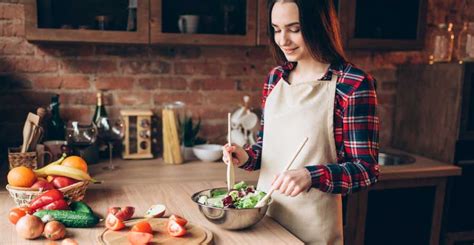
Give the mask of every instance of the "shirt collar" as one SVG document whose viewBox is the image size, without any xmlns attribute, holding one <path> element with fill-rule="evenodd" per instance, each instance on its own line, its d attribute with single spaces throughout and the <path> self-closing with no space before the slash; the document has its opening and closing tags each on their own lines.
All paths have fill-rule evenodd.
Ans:
<svg viewBox="0 0 474 245">
<path fill-rule="evenodd" d="M 342 73 L 344 65 L 342 63 L 340 64 L 334 64 L 334 63 L 330 65 L 327 71 L 324 75 L 321 80 L 331 80 L 332 76 L 332 74 L 337 74 L 335 75 L 340 76 Z M 297 62 L 286 62 L 286 63 L 282 65 L 283 73 L 283 77 L 286 81 L 287 80 L 290 72 L 296 68 L 297 64 Z"/>
</svg>

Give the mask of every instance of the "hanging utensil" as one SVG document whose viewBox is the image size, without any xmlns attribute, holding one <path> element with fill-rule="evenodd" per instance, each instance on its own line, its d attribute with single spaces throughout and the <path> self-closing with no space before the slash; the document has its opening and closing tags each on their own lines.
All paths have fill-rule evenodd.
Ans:
<svg viewBox="0 0 474 245">
<path fill-rule="evenodd" d="M 289 169 L 301 151 L 308 140 L 308 137 L 306 137 L 303 142 L 298 149 L 296 153 L 291 160 L 285 167 L 282 172 L 289 170 Z M 274 190 L 273 186 L 270 191 L 256 204 L 255 208 L 263 207 L 271 196 L 274 191 Z"/>
</svg>

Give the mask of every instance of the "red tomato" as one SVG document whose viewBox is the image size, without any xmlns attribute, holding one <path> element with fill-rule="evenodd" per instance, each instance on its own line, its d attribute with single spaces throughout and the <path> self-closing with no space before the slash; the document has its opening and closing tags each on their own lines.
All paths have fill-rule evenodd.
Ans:
<svg viewBox="0 0 474 245">
<path fill-rule="evenodd" d="M 123 221 L 125 221 L 131 219 L 134 213 L 135 209 L 135 208 L 130 206 L 127 206 L 123 207 L 111 207 L 108 209 L 108 213 L 112 213 L 113 214 L 119 219 Z"/>
<path fill-rule="evenodd" d="M 123 222 L 114 215 L 112 214 L 108 214 L 105 221 L 105 226 L 109 229 L 115 231 L 117 231 L 123 229 L 125 226 Z"/>
<path fill-rule="evenodd" d="M 16 224 L 21 217 L 25 216 L 28 212 L 28 208 L 20 207 L 15 207 L 17 208 L 12 208 L 9 213 L 9 220 L 12 224 Z"/>
<path fill-rule="evenodd" d="M 174 214 L 170 216 L 169 219 L 169 220 L 173 220 L 180 225 L 184 227 L 187 223 L 188 221 L 182 217 Z"/>
<path fill-rule="evenodd" d="M 139 232 L 133 231 L 131 231 L 127 233 L 127 235 L 128 241 L 133 245 L 141 245 L 149 243 L 153 238 L 153 235 L 148 233 Z"/>
<path fill-rule="evenodd" d="M 174 220 L 169 220 L 167 227 L 168 234 L 174 237 L 180 237 L 186 234 L 186 232 L 187 232 L 185 228 L 179 224 Z"/>
<path fill-rule="evenodd" d="M 132 227 L 131 231 L 146 233 L 153 234 L 153 231 L 151 226 L 149 222 L 145 221 L 140 221 L 142 222 L 139 222 Z"/>
</svg>

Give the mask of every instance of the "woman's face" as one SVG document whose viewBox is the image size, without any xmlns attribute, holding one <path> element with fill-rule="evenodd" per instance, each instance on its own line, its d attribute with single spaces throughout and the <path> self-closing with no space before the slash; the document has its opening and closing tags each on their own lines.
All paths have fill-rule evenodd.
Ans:
<svg viewBox="0 0 474 245">
<path fill-rule="evenodd" d="M 305 43 L 301 32 L 299 20 L 299 11 L 297 5 L 292 2 L 276 2 L 273 7 L 271 14 L 271 19 L 274 30 L 274 38 L 276 43 L 283 52 L 288 61 L 296 61 L 309 58 L 311 57 Z"/>
</svg>

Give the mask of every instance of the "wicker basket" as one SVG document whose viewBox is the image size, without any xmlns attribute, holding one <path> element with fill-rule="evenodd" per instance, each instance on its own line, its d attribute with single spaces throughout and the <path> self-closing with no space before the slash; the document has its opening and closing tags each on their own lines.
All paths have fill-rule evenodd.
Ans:
<svg viewBox="0 0 474 245">
<path fill-rule="evenodd" d="M 10 169 L 20 166 L 24 166 L 32 169 L 36 169 L 38 166 L 37 157 L 37 153 L 33 151 L 34 152 L 29 152 L 21 153 L 21 148 L 8 148 L 8 157 Z"/>
<path fill-rule="evenodd" d="M 9 192 L 10 195 L 14 200 L 17 206 L 26 206 L 35 198 L 45 191 L 28 188 L 14 187 L 7 184 L 6 188 Z M 58 190 L 62 192 L 66 198 L 69 205 L 73 201 L 79 201 L 83 199 L 85 195 L 86 190 L 89 183 L 89 181 L 81 181 L 74 184 L 58 189 Z"/>
</svg>

